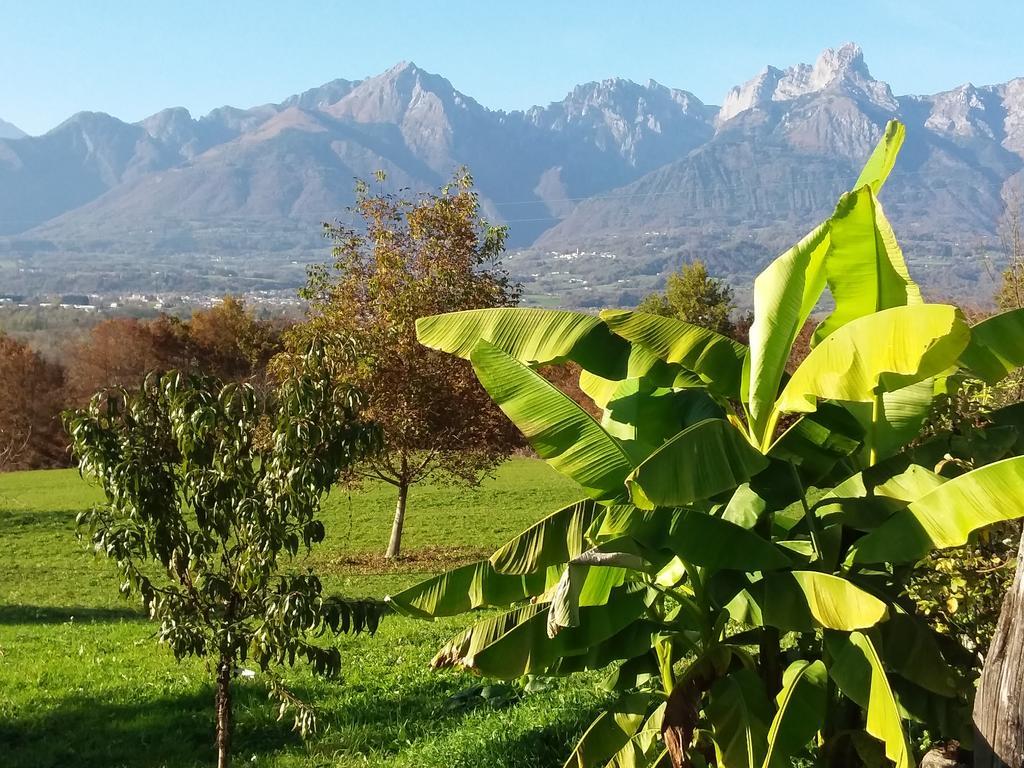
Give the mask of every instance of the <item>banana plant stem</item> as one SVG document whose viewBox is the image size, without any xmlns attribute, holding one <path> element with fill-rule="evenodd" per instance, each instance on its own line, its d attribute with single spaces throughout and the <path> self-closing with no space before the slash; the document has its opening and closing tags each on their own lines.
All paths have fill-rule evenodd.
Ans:
<svg viewBox="0 0 1024 768">
<path fill-rule="evenodd" d="M 796 467 L 792 462 L 788 462 L 794 483 L 797 487 L 806 522 L 810 533 L 812 546 L 815 554 L 815 559 L 820 562 L 823 558 L 820 532 L 817 519 L 807 502 L 805 490 Z"/>
<path fill-rule="evenodd" d="M 875 396 L 872 405 L 871 421 L 868 438 L 869 442 L 869 456 L 868 460 L 869 466 L 874 466 L 878 460 L 877 440 L 878 424 L 881 417 L 883 405 L 882 395 L 880 394 Z"/>
</svg>

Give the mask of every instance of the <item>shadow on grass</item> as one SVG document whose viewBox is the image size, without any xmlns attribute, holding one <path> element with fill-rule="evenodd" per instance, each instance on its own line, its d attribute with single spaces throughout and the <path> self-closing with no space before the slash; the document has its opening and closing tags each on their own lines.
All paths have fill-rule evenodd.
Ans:
<svg viewBox="0 0 1024 768">
<path fill-rule="evenodd" d="M 465 684 L 465 680 L 436 678 L 385 691 L 376 686 L 328 686 L 321 682 L 294 688 L 296 694 L 316 707 L 321 730 L 305 743 L 292 729 L 290 716 L 277 722 L 275 707 L 267 701 L 265 690 L 259 684 L 239 684 L 234 687 L 235 714 L 234 749 L 237 764 L 282 753 L 293 753 L 305 764 L 391 763 L 409 749 L 417 765 L 468 768 L 486 764 L 495 768 L 532 768 L 561 765 L 591 714 L 561 708 L 524 727 L 521 718 L 515 718 L 516 702 L 488 718 L 485 706 L 451 707 L 449 698 Z M 117 690 L 104 699 L 72 694 L 49 709 L 24 711 L 0 722 L 0 762 L 5 768 L 118 768 L 125 765 L 146 768 L 190 768 L 215 764 L 212 689 L 197 692 L 135 700 L 118 700 Z M 507 716 L 520 722 L 508 731 Z M 126 690 L 124 697 L 136 695 Z"/>
<path fill-rule="evenodd" d="M 114 622 L 124 620 L 138 620 L 146 618 L 141 612 L 125 608 L 96 608 L 79 606 L 71 607 L 58 607 L 27 605 L 0 605 L 0 625 L 61 624 L 72 621 L 82 623 L 105 622 Z"/>
<path fill-rule="evenodd" d="M 70 509 L 46 510 L 12 508 L 12 499 L 0 497 L 0 528 L 13 532 L 20 528 L 42 528 L 57 531 L 75 528 L 75 517 L 81 510 Z"/>
<path fill-rule="evenodd" d="M 86 768 L 116 768 L 120 766 L 164 766 L 176 768 L 215 764 L 212 692 L 157 698 L 140 702 L 114 702 L 86 697 L 68 697 L 56 708 L 40 713 L 0 721 L 0 750 L 3 766 L 11 768 L 63 768 L 68 765 Z M 250 689 L 236 691 L 236 724 L 234 739 L 240 764 L 254 754 L 277 751 L 300 740 L 290 730 L 290 723 L 275 721 L 269 711 L 266 721 L 237 716 L 243 709 L 257 706 L 269 710 L 264 692 Z"/>
<path fill-rule="evenodd" d="M 487 702 L 478 698 L 465 702 L 457 701 L 471 680 L 439 677 L 418 684 L 387 692 L 376 689 L 351 688 L 343 691 L 343 704 L 324 714 L 332 729 L 312 751 L 352 760 L 371 755 L 381 762 L 451 768 L 475 768 L 480 765 L 497 768 L 560 767 L 578 738 L 597 713 L 597 707 L 571 708 L 556 703 L 550 709 L 527 703 L 536 694 L 515 696 L 502 703 Z"/>
</svg>

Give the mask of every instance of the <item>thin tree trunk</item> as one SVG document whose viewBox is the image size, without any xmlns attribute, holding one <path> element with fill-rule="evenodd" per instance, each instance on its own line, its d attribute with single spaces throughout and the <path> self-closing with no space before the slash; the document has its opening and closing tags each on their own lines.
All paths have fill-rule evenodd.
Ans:
<svg viewBox="0 0 1024 768">
<path fill-rule="evenodd" d="M 987 653 L 975 700 L 973 713 L 975 733 L 975 768 L 1024 768 L 1024 538 L 1022 536 L 1014 580 L 1003 601 L 998 623 Z"/>
<path fill-rule="evenodd" d="M 403 481 L 398 487 L 398 496 L 393 524 L 389 542 L 386 553 L 386 558 L 391 559 L 398 557 L 400 553 L 401 545 L 401 540 L 406 510 L 408 491 L 408 484 Z"/>
<path fill-rule="evenodd" d="M 230 687 L 232 672 L 232 663 L 230 658 L 222 657 L 218 670 L 216 696 L 216 743 L 218 754 L 218 768 L 229 768 L 231 759 L 232 704 Z"/>
</svg>

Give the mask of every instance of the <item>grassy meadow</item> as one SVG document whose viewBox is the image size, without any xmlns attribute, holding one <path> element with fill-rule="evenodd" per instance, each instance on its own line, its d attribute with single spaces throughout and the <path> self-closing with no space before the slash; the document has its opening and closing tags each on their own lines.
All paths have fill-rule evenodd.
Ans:
<svg viewBox="0 0 1024 768">
<path fill-rule="evenodd" d="M 101 496 L 69 470 L 0 474 L 0 765 L 12 768 L 214 765 L 212 680 L 200 660 L 176 662 L 168 650 L 157 645 L 136 603 L 120 599 L 111 563 L 93 556 L 75 536 L 74 514 Z M 491 687 L 478 694 L 483 681 L 466 672 L 429 670 L 428 661 L 443 642 L 469 623 L 466 617 L 430 623 L 388 616 L 376 636 L 340 637 L 344 670 L 342 680 L 321 680 L 299 667 L 285 674 L 291 685 L 317 707 L 319 731 L 304 740 L 291 730 L 290 716 L 279 722 L 258 677 L 236 683 L 236 763 L 257 766 L 476 766 L 560 766 L 570 742 L 589 722 L 601 696 L 592 680 L 546 681 L 539 691 L 526 693 L 517 685 Z M 537 460 L 517 459 L 507 462 L 479 489 L 424 485 L 411 491 L 402 562 L 390 565 L 381 558 L 393 513 L 394 491 L 381 483 L 353 493 L 338 489 L 328 500 L 323 515 L 328 537 L 300 567 L 310 563 L 323 578 L 328 591 L 353 596 L 383 596 L 447 567 L 479 558 L 540 517 L 579 497 L 578 489 Z"/>
</svg>

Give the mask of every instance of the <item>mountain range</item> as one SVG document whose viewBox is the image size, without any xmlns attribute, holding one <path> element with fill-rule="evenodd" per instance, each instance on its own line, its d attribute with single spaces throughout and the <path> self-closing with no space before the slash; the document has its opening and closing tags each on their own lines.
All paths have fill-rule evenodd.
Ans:
<svg viewBox="0 0 1024 768">
<path fill-rule="evenodd" d="M 183 108 L 169 108 L 133 124 L 102 113 L 78 113 L 42 136 L 28 136 L 0 120 L 0 278 L 22 290 L 142 288 L 284 288 L 301 280 L 303 264 L 326 258 L 319 222 L 345 215 L 355 180 L 385 170 L 387 190 L 437 188 L 461 165 L 471 169 L 489 217 L 511 227 L 509 266 L 538 301 L 576 305 L 631 302 L 682 261 L 699 257 L 728 278 L 745 279 L 829 212 L 837 196 L 849 187 L 889 118 L 907 123 L 907 142 L 883 198 L 911 262 L 927 266 L 925 277 L 940 292 L 978 293 L 986 271 L 980 254 L 994 243 L 1005 202 L 1024 182 L 1024 77 L 988 86 L 963 85 L 939 94 L 899 96 L 869 72 L 860 47 L 849 43 L 823 52 L 814 63 L 766 69 L 724 95 L 721 106 L 706 105 L 691 93 L 656 83 L 613 79 L 578 85 L 560 102 L 513 113 L 488 109 L 438 76 L 405 62 L 363 81 L 335 80 L 276 103 L 245 109 L 224 106 L 196 119 Z"/>
</svg>

